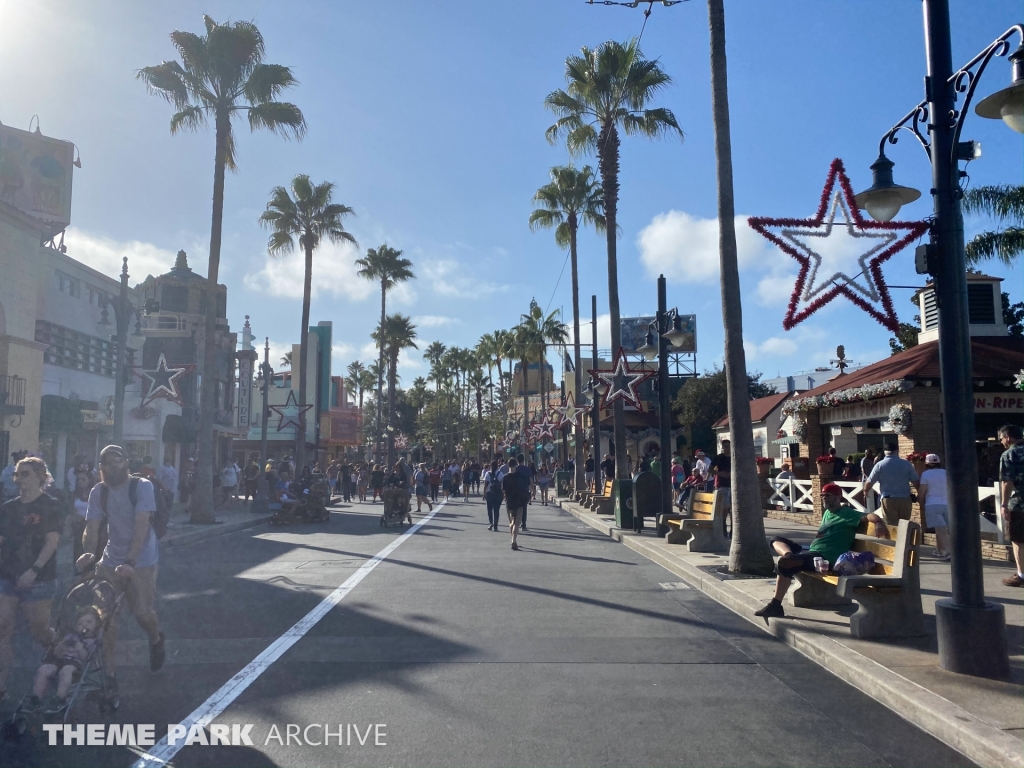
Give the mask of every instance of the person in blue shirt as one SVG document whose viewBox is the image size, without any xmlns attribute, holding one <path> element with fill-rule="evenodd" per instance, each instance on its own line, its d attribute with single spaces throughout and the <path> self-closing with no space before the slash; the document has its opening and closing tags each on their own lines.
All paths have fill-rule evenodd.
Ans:
<svg viewBox="0 0 1024 768">
<path fill-rule="evenodd" d="M 877 482 L 880 486 L 881 504 L 881 511 L 888 525 L 898 525 L 900 520 L 909 520 L 912 512 L 911 485 L 917 485 L 919 476 L 911 463 L 897 455 L 897 444 L 888 442 L 885 447 L 885 457 L 874 465 L 870 473 L 864 481 L 863 490 L 865 498 L 873 485 Z"/>
</svg>

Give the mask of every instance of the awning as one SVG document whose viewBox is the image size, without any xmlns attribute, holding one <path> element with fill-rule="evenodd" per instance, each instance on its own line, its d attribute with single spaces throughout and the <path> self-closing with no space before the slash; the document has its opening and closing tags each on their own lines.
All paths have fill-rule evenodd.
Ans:
<svg viewBox="0 0 1024 768">
<path fill-rule="evenodd" d="M 41 399 L 40 416 L 40 432 L 57 433 L 65 432 L 72 433 L 77 432 L 82 429 L 84 422 L 84 417 L 78 403 L 57 395 L 43 395 Z"/>
<path fill-rule="evenodd" d="M 778 445 L 798 443 L 800 442 L 799 438 L 792 436 L 787 436 L 785 437 L 776 439 L 771 441 L 772 444 Z"/>
<path fill-rule="evenodd" d="M 196 440 L 196 428 L 194 424 L 189 424 L 182 416 L 174 414 L 170 414 L 166 416 L 162 431 L 162 441 L 165 443 L 194 443 Z"/>
</svg>

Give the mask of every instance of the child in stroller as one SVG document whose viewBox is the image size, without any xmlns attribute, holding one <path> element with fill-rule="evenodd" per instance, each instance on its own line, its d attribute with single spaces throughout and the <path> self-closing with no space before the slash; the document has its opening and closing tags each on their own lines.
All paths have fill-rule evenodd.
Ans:
<svg viewBox="0 0 1024 768">
<path fill-rule="evenodd" d="M 103 622 L 99 609 L 90 605 L 80 610 L 77 615 L 73 631 L 65 634 L 48 651 L 37 673 L 32 693 L 26 699 L 22 707 L 22 712 L 31 713 L 42 711 L 48 714 L 61 713 L 67 706 L 76 674 L 79 678 L 99 645 L 97 635 Z M 57 681 L 56 694 L 44 705 L 42 701 L 55 677 Z"/>
</svg>

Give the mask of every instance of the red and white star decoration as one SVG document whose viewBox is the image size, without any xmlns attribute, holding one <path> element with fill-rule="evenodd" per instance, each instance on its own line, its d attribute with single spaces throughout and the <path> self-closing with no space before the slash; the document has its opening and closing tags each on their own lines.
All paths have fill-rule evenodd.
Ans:
<svg viewBox="0 0 1024 768">
<path fill-rule="evenodd" d="M 579 414 L 585 411 L 585 408 L 577 407 L 575 404 L 573 393 L 569 392 L 564 403 L 562 406 L 556 406 L 553 410 L 560 415 L 558 425 L 562 426 L 566 423 L 576 427 Z"/>
<path fill-rule="evenodd" d="M 538 439 L 542 440 L 546 438 L 552 440 L 554 436 L 554 432 L 558 427 L 558 423 L 551 420 L 548 414 L 545 414 L 541 420 L 533 424 L 534 436 Z"/>
<path fill-rule="evenodd" d="M 608 387 L 602 396 L 601 409 L 607 409 L 617 400 L 621 399 L 624 403 L 632 406 L 638 410 L 644 410 L 637 389 L 642 382 L 657 375 L 655 370 L 632 369 L 627 361 L 624 349 L 620 347 L 616 353 L 613 367 L 611 371 L 600 369 L 588 369 L 588 373 L 596 377 Z"/>
<path fill-rule="evenodd" d="M 156 369 L 139 369 L 139 374 L 144 381 L 148 382 L 148 389 L 142 400 L 142 407 L 156 399 L 167 399 L 182 406 L 181 392 L 178 388 L 178 381 L 181 377 L 195 369 L 196 365 L 186 365 L 174 367 L 169 367 L 164 353 L 160 353 Z"/>
<path fill-rule="evenodd" d="M 276 413 L 280 418 L 278 427 L 278 431 L 282 431 L 290 426 L 293 426 L 301 430 L 303 427 L 304 418 L 306 412 L 312 409 L 313 405 L 300 406 L 297 401 L 294 390 L 289 390 L 285 405 L 277 406 L 272 405 L 268 408 Z"/>
<path fill-rule="evenodd" d="M 785 330 L 790 330 L 837 296 L 843 295 L 891 331 L 897 332 L 899 324 L 881 269 L 883 263 L 929 230 L 930 224 L 924 221 L 898 222 L 877 222 L 864 219 L 857 208 L 852 189 L 841 160 L 837 158 L 832 162 L 815 216 L 807 219 L 750 217 L 747 222 L 756 231 L 798 261 L 800 268 L 783 324 Z M 858 244 L 855 267 L 833 270 L 823 269 L 820 242 L 832 236 L 838 213 L 846 234 L 864 241 Z M 819 238 L 817 248 L 812 238 Z"/>
</svg>

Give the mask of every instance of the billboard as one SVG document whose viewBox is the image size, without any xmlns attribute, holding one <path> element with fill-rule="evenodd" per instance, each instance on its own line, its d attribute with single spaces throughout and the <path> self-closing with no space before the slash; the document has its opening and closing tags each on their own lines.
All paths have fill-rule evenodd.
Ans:
<svg viewBox="0 0 1024 768">
<path fill-rule="evenodd" d="M 638 317 L 622 318 L 620 323 L 622 346 L 627 353 L 633 354 L 644 344 L 649 326 L 656 320 L 654 316 Z M 696 315 L 680 315 L 681 324 L 685 337 L 680 345 L 673 345 L 668 351 L 676 353 L 696 353 Z"/>
<path fill-rule="evenodd" d="M 0 125 L 0 200 L 32 217 L 64 227 L 70 223 L 74 144 L 6 126 Z"/>
</svg>

